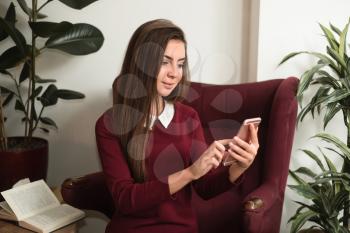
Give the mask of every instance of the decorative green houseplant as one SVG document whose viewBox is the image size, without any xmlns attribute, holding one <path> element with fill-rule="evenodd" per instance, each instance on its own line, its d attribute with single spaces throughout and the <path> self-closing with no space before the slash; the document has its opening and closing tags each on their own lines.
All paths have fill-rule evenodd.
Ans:
<svg viewBox="0 0 350 233">
<path fill-rule="evenodd" d="M 282 59 L 281 64 L 297 55 L 306 54 L 316 57 L 318 60 L 316 64 L 302 74 L 297 93 L 297 97 L 301 106 L 301 110 L 298 116 L 298 121 L 302 121 L 307 114 L 311 113 L 313 117 L 316 112 L 319 114 L 324 111 L 323 123 L 324 129 L 338 112 L 342 113 L 345 126 L 347 130 L 347 140 L 345 144 L 339 139 L 329 134 L 322 133 L 315 136 L 333 145 L 326 151 L 338 154 L 343 160 L 343 164 L 341 170 L 337 169 L 328 157 L 321 149 L 320 151 L 328 166 L 327 170 L 322 164 L 317 155 L 310 151 L 303 151 L 308 155 L 315 160 L 321 169 L 321 174 L 316 174 L 304 166 L 289 174 L 296 180 L 297 184 L 289 186 L 304 197 L 310 200 L 313 204 L 309 204 L 298 202 L 300 207 L 290 221 L 292 221 L 292 233 L 296 232 L 307 222 L 312 222 L 318 224 L 310 228 L 319 228 L 328 233 L 339 232 L 348 232 L 349 209 L 350 155 L 350 59 L 347 53 L 348 44 L 346 40 L 349 25 L 349 21 L 342 31 L 330 23 L 329 28 L 319 24 L 328 42 L 326 49 L 326 53 L 303 51 L 290 53 Z M 316 91 L 310 101 L 304 106 L 302 106 L 304 92 L 314 90 Z M 297 175 L 297 173 L 306 175 L 308 182 Z"/>
<path fill-rule="evenodd" d="M 79 23 L 73 24 L 67 21 L 57 22 L 46 21 L 47 16 L 41 12 L 52 0 L 48 0 L 39 6 L 38 0 L 16 0 L 27 19 L 30 35 L 30 41 L 26 41 L 24 34 L 16 27 L 17 17 L 14 3 L 9 1 L 10 5 L 5 16 L 0 18 L 0 42 L 12 42 L 10 48 L 4 50 L 0 57 L 0 85 L 1 93 L 0 100 L 1 104 L 0 111 L 0 190 L 7 188 L 18 179 L 28 176 L 34 179 L 46 178 L 47 165 L 47 141 L 41 138 L 33 137 L 36 130 L 40 129 L 46 132 L 51 128 L 57 128 L 55 121 L 46 115 L 46 110 L 57 103 L 59 99 L 79 99 L 84 98 L 83 94 L 72 90 L 60 89 L 54 84 L 57 80 L 41 78 L 36 62 L 36 58 L 43 55 L 46 50 L 53 49 L 59 50 L 72 55 L 86 55 L 98 51 L 102 46 L 104 39 L 103 35 L 98 28 L 86 23 Z M 12 104 L 15 109 L 23 114 L 21 125 L 24 124 L 24 137 L 6 137 L 4 120 L 9 117 L 9 113 L 3 111 Z M 79 10 L 98 0 L 57 0 L 67 6 Z M 20 73 L 17 78 L 13 74 L 16 69 L 21 69 Z M 39 155 L 42 151 L 44 155 Z"/>
</svg>

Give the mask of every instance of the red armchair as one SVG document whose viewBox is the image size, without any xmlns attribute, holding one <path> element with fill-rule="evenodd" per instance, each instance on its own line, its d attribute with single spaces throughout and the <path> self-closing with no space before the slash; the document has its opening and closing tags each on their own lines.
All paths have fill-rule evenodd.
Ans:
<svg viewBox="0 0 350 233">
<path fill-rule="evenodd" d="M 197 110 L 201 119 L 207 142 L 211 143 L 214 139 L 229 138 L 238 130 L 240 124 L 244 119 L 259 116 L 263 119 L 258 132 L 260 146 L 258 154 L 253 164 L 246 172 L 242 183 L 238 186 L 206 202 L 194 193 L 193 204 L 197 215 L 200 233 L 234 233 L 238 232 L 251 233 L 279 233 L 284 195 L 293 140 L 297 110 L 297 103 L 295 97 L 298 79 L 291 77 L 286 79 L 279 79 L 253 83 L 234 85 L 215 85 L 192 83 L 189 94 L 185 102 Z M 62 195 L 64 200 L 75 207 L 100 211 L 110 217 L 114 211 L 114 206 L 104 181 L 103 172 L 99 172 L 74 179 L 67 179 L 62 186 Z"/>
</svg>

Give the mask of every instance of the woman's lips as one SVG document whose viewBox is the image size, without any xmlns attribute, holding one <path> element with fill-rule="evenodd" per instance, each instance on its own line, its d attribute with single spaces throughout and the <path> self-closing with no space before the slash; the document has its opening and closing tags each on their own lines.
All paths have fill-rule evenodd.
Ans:
<svg viewBox="0 0 350 233">
<path fill-rule="evenodd" d="M 163 82 L 162 82 L 165 88 L 170 89 L 172 88 L 174 84 Z"/>
</svg>

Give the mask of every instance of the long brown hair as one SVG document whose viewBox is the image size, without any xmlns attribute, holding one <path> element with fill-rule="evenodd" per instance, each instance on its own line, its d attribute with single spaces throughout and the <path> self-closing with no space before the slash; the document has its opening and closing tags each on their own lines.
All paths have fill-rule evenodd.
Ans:
<svg viewBox="0 0 350 233">
<path fill-rule="evenodd" d="M 133 176 L 136 182 L 140 182 L 144 181 L 147 175 L 145 167 L 145 150 L 148 139 L 150 123 L 151 104 L 155 101 L 158 116 L 159 103 L 156 82 L 157 76 L 160 70 L 165 50 L 169 40 L 175 39 L 184 42 L 187 59 L 187 53 L 185 35 L 181 29 L 168 20 L 162 19 L 157 19 L 142 24 L 134 33 L 130 39 L 120 73 L 115 80 L 113 84 L 113 100 L 114 106 L 113 110 L 115 130 L 119 138 Z M 186 58 L 183 68 L 183 75 L 180 82 L 170 95 L 165 98 L 168 101 L 173 102 L 182 100 L 185 93 L 189 78 L 188 62 Z"/>
</svg>

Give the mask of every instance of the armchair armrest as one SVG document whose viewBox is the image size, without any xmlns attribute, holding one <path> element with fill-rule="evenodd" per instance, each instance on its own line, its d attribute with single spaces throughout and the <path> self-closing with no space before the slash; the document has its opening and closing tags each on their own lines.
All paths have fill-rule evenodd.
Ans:
<svg viewBox="0 0 350 233">
<path fill-rule="evenodd" d="M 95 210 L 103 213 L 110 218 L 115 211 L 113 201 L 109 191 L 105 183 L 105 178 L 103 172 L 98 172 L 75 178 L 69 178 L 64 181 L 61 187 L 61 193 L 64 201 L 69 204 L 77 208 L 91 210 Z"/>
<path fill-rule="evenodd" d="M 283 203 L 283 198 L 277 190 L 275 185 L 264 184 L 255 190 L 247 196 L 244 200 L 243 224 L 245 231 L 243 232 L 251 233 L 249 232 L 270 233 L 279 233 L 279 226 L 280 218 L 280 214 L 282 209 Z"/>
</svg>

